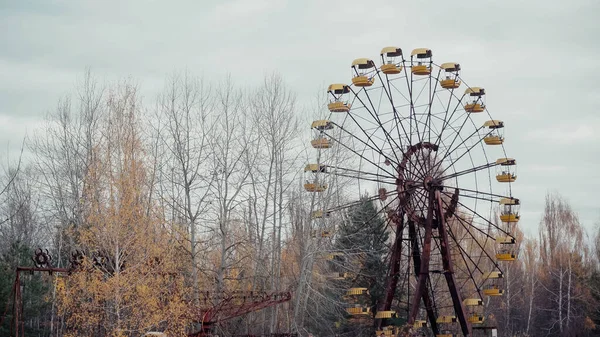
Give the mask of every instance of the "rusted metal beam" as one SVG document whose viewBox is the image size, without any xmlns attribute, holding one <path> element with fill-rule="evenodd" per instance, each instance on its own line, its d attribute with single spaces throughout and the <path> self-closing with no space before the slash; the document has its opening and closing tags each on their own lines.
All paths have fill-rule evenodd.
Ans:
<svg viewBox="0 0 600 337">
<path fill-rule="evenodd" d="M 453 302 L 455 313 L 461 326 L 462 332 L 465 337 L 472 336 L 472 331 L 471 326 L 467 320 L 467 316 L 463 304 L 461 296 L 457 288 L 453 267 L 451 255 L 449 249 L 449 243 L 444 214 L 442 212 L 443 200 L 442 202 L 440 191 L 436 189 L 435 194 L 435 209 L 438 222 L 438 229 L 440 236 L 440 250 L 442 257 L 443 266 L 444 270 L 444 274 Z"/>
<path fill-rule="evenodd" d="M 392 249 L 392 254 L 390 260 L 389 273 L 386 280 L 386 291 L 383 302 L 379 304 L 378 311 L 387 311 L 391 310 L 392 301 L 395 295 L 399 278 L 402 247 L 402 235 L 404 228 L 404 214 L 399 212 L 392 219 L 393 222 L 396 228 L 396 235 Z M 383 320 L 379 320 L 377 324 L 380 329 L 383 321 Z"/>
<path fill-rule="evenodd" d="M 429 266 L 431 251 L 432 228 L 433 216 L 433 205 L 434 197 L 433 193 L 429 193 L 429 203 L 427 218 L 425 225 L 425 232 L 421 257 L 418 279 L 410 310 L 410 314 L 408 318 L 408 324 L 410 325 L 414 324 L 419 310 L 421 299 L 425 297 L 428 292 L 427 290 L 426 283 L 429 273 Z"/>
<path fill-rule="evenodd" d="M 421 256 L 419 246 L 419 241 L 417 235 L 414 221 L 410 220 L 408 222 L 409 232 L 409 236 L 412 246 L 413 253 L 412 251 L 413 263 L 415 276 L 418 280 L 421 264 Z M 431 326 L 434 335 L 439 334 L 439 331 L 436 320 L 437 317 L 433 309 L 433 303 L 430 292 L 426 291 L 423 295 L 423 300 L 426 308 L 427 316 Z"/>
</svg>

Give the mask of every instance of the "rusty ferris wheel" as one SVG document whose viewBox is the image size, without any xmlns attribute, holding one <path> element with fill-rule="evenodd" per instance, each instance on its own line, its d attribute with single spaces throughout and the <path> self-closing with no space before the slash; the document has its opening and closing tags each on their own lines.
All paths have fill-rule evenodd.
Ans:
<svg viewBox="0 0 600 337">
<path fill-rule="evenodd" d="M 331 84 L 327 90 L 329 118 L 312 122 L 314 137 L 310 144 L 317 150 L 316 161 L 305 166 L 307 182 L 304 186 L 306 191 L 322 195 L 342 177 L 353 182 L 357 189 L 371 188 L 379 192 L 369 199 L 378 201 L 380 212 L 393 232 L 386 261 L 389 267 L 386 279 L 386 290 L 376 307 L 361 305 L 356 301 L 348 300 L 347 313 L 352 316 L 375 319 L 379 335 L 394 336 L 401 330 L 391 322 L 400 317 L 404 325 L 414 331 L 429 329 L 437 336 L 472 335 L 473 328 L 485 326 L 486 316 L 484 305 L 486 298 L 503 295 L 503 265 L 516 259 L 515 227 L 519 219 L 519 199 L 513 197 L 511 185 L 516 179 L 516 160 L 508 157 L 504 148 L 503 121 L 492 118 L 486 106 L 486 90 L 481 87 L 469 87 L 460 76 L 461 66 L 457 63 L 434 64 L 431 49 L 419 48 L 406 55 L 396 46 L 381 49 L 381 65 L 368 58 L 355 59 L 351 65 L 351 84 Z M 313 214 L 314 224 L 321 229 L 322 237 L 335 238 L 335 225 L 329 216 L 337 211 L 344 211 L 356 201 L 333 203 L 318 196 Z M 366 288 L 349 288 L 346 299 L 365 295 Z M 339 279 L 352 277 L 352 271 L 341 268 L 331 275 Z M 343 151 L 351 156 L 340 162 L 336 153 Z"/>
</svg>

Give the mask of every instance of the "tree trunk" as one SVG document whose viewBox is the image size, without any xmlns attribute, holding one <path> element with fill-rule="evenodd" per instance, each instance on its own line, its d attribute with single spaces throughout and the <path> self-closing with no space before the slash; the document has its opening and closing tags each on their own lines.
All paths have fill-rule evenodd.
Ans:
<svg viewBox="0 0 600 337">
<path fill-rule="evenodd" d="M 564 274 L 561 266 L 559 273 L 559 281 L 558 304 L 559 324 L 559 330 L 562 335 L 563 329 L 563 323 L 562 312 L 563 302 L 562 304 L 563 296 L 562 292 L 563 286 L 563 282 Z"/>
</svg>

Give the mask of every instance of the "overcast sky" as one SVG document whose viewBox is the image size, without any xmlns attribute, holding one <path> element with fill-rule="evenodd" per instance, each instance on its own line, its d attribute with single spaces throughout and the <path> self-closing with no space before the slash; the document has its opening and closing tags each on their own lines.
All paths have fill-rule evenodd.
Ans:
<svg viewBox="0 0 600 337">
<path fill-rule="evenodd" d="M 45 113 L 55 107 L 59 97 L 70 92 L 87 66 L 101 79 L 111 80 L 129 76 L 140 82 L 145 98 L 151 102 L 168 74 L 176 70 L 187 70 L 212 80 L 221 80 L 228 72 L 241 85 L 258 83 L 266 72 L 280 72 L 301 103 L 308 104 L 320 88 L 334 82 L 350 82 L 350 62 L 357 57 L 377 57 L 382 47 L 395 44 L 407 52 L 418 47 L 432 48 L 434 63 L 459 62 L 463 68 L 462 77 L 472 86 L 486 87 L 488 108 L 493 117 L 506 122 L 506 152 L 518 161 L 518 178 L 513 194 L 522 200 L 522 227 L 526 233 L 535 233 L 547 191 L 558 191 L 572 204 L 589 231 L 600 217 L 600 203 L 597 196 L 600 186 L 600 134 L 597 130 L 600 123 L 600 0 L 552 1 L 507 0 L 503 1 L 359 1 L 309 0 L 161 1 L 52 1 L 0 0 L 0 142 L 3 155 L 10 141 L 12 148 L 39 126 Z"/>
</svg>

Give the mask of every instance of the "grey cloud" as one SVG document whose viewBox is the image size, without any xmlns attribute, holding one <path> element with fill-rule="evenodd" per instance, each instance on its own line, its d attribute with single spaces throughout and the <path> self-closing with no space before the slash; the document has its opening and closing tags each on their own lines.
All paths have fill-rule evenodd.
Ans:
<svg viewBox="0 0 600 337">
<path fill-rule="evenodd" d="M 360 57 L 378 58 L 380 48 L 396 44 L 407 52 L 416 47 L 432 47 L 435 62 L 455 61 L 462 64 L 464 80 L 471 86 L 484 86 L 488 91 L 488 105 L 493 117 L 506 121 L 507 151 L 520 162 L 519 177 L 514 190 L 523 201 L 525 214 L 540 214 L 546 190 L 558 190 L 568 198 L 590 230 L 600 208 L 590 198 L 600 187 L 597 170 L 600 152 L 595 131 L 600 125 L 596 110 L 600 102 L 598 79 L 600 47 L 596 41 L 600 31 L 597 21 L 600 5 L 597 1 L 426 1 L 412 2 L 235 0 L 219 1 L 153 2 L 149 1 L 57 2 L 11 2 L 0 11 L 0 29 L 10 33 L 0 36 L 0 74 L 0 114 L 19 120 L 14 127 L 1 127 L 0 145 L 21 138 L 26 127 L 55 106 L 57 98 L 72 90 L 76 79 L 87 66 L 106 81 L 128 75 L 139 80 L 147 103 L 152 103 L 154 94 L 161 89 L 163 77 L 175 69 L 186 69 L 218 81 L 228 72 L 242 84 L 258 83 L 266 72 L 276 70 L 282 73 L 303 104 L 311 104 L 317 90 L 325 90 L 327 83 L 349 81 L 351 60 Z M 523 222 L 534 229 L 539 217 Z M 539 167 L 557 167 L 562 170 L 544 170 Z"/>
</svg>

